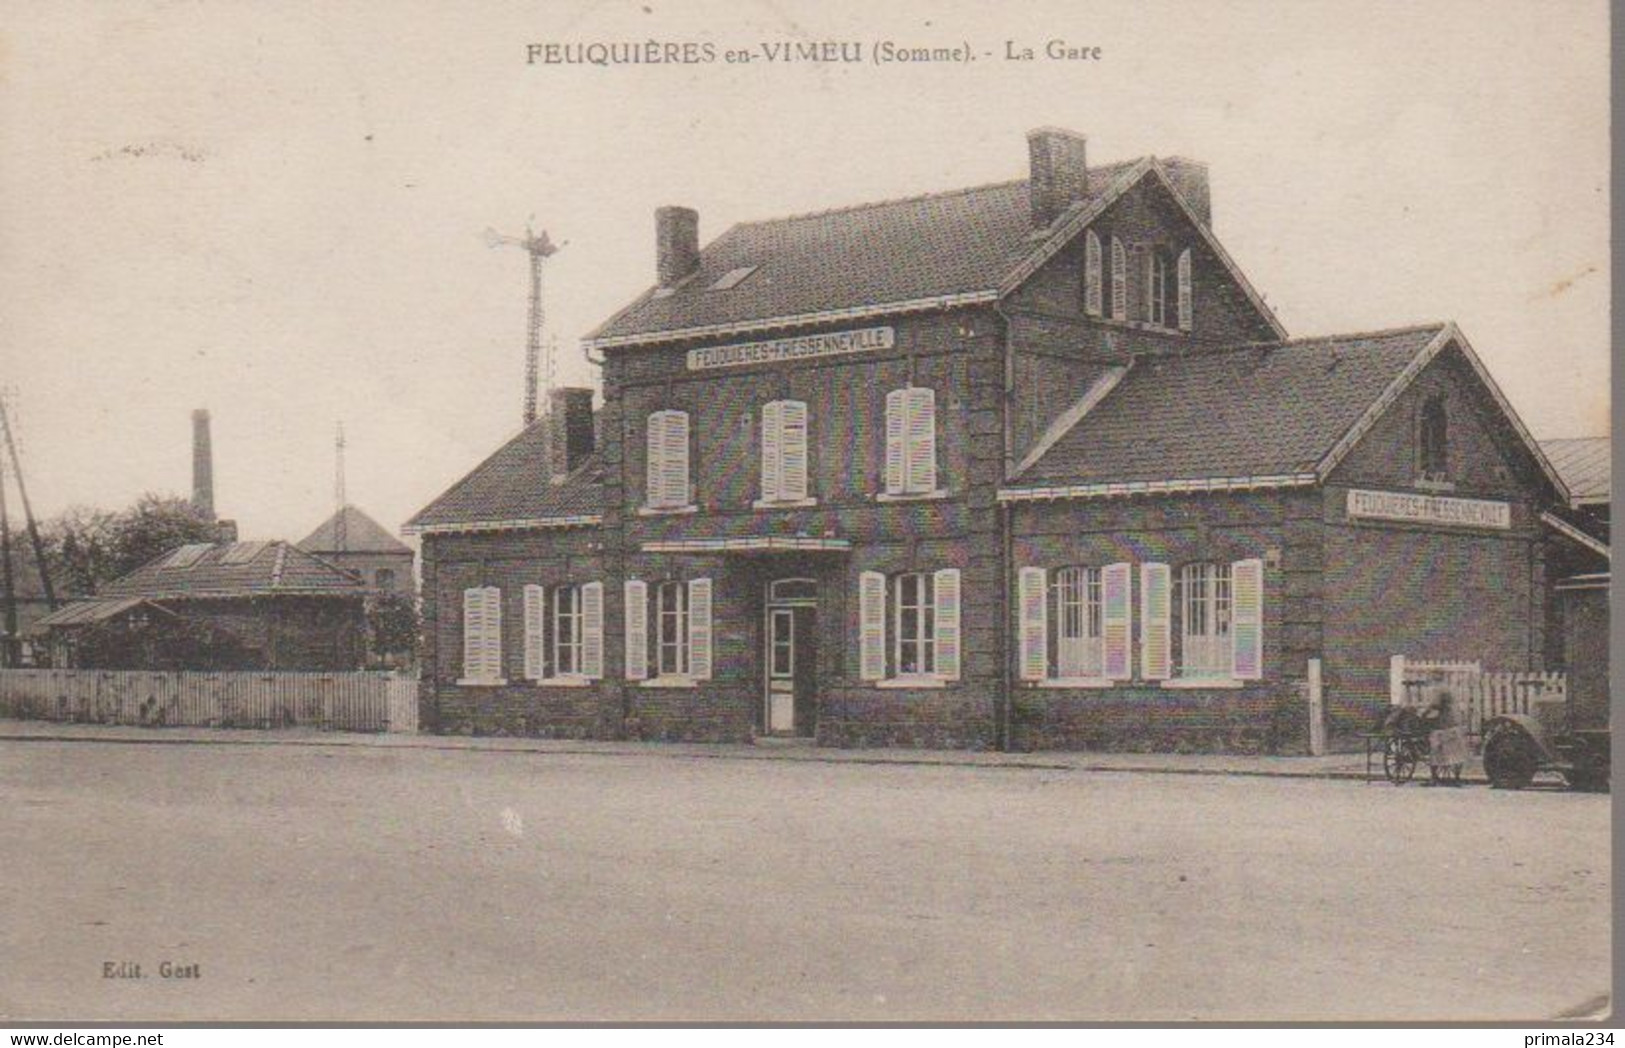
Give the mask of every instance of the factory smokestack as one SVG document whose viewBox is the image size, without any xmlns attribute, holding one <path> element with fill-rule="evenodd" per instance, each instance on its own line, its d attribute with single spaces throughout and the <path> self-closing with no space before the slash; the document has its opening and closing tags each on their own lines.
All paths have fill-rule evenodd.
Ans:
<svg viewBox="0 0 1625 1048">
<path fill-rule="evenodd" d="M 197 409 L 192 412 L 193 434 L 193 484 L 192 505 L 200 515 L 211 521 L 216 519 L 214 499 L 212 460 L 212 449 L 209 412 L 205 409 Z"/>
</svg>

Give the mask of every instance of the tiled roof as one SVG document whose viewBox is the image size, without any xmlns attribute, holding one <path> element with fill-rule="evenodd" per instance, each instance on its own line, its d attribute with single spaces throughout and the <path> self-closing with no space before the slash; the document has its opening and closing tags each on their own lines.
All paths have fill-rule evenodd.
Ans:
<svg viewBox="0 0 1625 1048">
<path fill-rule="evenodd" d="M 357 506 L 346 505 L 297 544 L 304 551 L 321 554 L 340 552 L 349 553 L 379 553 L 410 554 L 412 550 Z M 338 540 L 337 527 L 341 513 L 344 519 L 345 534 L 342 549 Z"/>
<path fill-rule="evenodd" d="M 560 483 L 553 482 L 546 464 L 546 427 L 544 419 L 520 433 L 412 518 L 404 528 L 413 531 L 463 525 L 526 522 L 597 515 L 603 512 L 600 461 L 592 455 Z"/>
<path fill-rule="evenodd" d="M 665 296 L 652 288 L 587 337 L 589 341 L 830 312 L 862 306 L 944 299 L 960 295 L 995 292 L 1013 269 L 1038 246 L 1032 230 L 1028 182 L 1023 180 L 735 225 L 702 250 L 699 272 Z M 1119 178 L 1141 162 L 1133 161 L 1090 168 L 1091 203 L 1112 189 Z M 719 279 L 743 267 L 756 267 L 749 275 L 728 290 L 711 290 Z"/>
<path fill-rule="evenodd" d="M 1545 440 L 1540 442 L 1540 446 L 1569 489 L 1571 498 L 1576 504 L 1605 502 L 1610 499 L 1611 442 L 1609 437 L 1590 437 Z"/>
<path fill-rule="evenodd" d="M 1140 358 L 1108 395 L 1010 484 L 1011 489 L 1082 485 L 1285 476 L 1312 472 L 1446 325 L 1436 324 L 1399 330 L 1261 344 L 1184 354 Z"/>
<path fill-rule="evenodd" d="M 98 597 L 142 597 L 150 599 L 202 597 L 235 597 L 293 595 L 362 595 L 365 591 L 360 579 L 285 541 L 266 542 L 217 544 L 198 551 L 196 559 L 183 567 L 174 562 L 191 558 L 176 556 L 181 551 L 175 549 L 103 587 Z"/>
</svg>

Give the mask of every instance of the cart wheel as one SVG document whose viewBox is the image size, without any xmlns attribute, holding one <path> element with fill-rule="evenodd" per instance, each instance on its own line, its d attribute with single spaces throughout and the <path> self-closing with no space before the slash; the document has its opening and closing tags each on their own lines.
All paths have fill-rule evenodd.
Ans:
<svg viewBox="0 0 1625 1048">
<path fill-rule="evenodd" d="M 1522 789 L 1531 783 L 1538 766 L 1538 756 L 1533 743 L 1522 730 L 1515 727 L 1503 727 L 1492 734 L 1484 743 L 1484 768 L 1492 786 L 1501 789 Z"/>
<path fill-rule="evenodd" d="M 1385 742 L 1383 757 L 1384 776 L 1395 785 L 1399 785 L 1411 779 L 1414 774 L 1417 763 L 1416 753 L 1407 740 L 1397 737 L 1392 737 Z"/>
</svg>

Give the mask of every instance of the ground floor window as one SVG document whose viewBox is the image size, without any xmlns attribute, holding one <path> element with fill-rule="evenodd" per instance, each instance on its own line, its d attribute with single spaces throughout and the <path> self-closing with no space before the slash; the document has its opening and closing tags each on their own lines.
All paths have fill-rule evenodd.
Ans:
<svg viewBox="0 0 1625 1048">
<path fill-rule="evenodd" d="M 1227 563 L 1197 563 L 1184 565 L 1179 574 L 1181 625 L 1178 677 L 1230 677 L 1232 670 L 1232 626 L 1231 565 Z"/>
<path fill-rule="evenodd" d="M 860 674 L 863 679 L 937 682 L 958 679 L 960 672 L 960 574 L 957 568 L 928 572 L 905 572 L 889 575 L 877 572 L 863 572 L 859 579 L 860 645 Z"/>
<path fill-rule="evenodd" d="M 1053 657 L 1048 668 L 1052 675 L 1062 678 L 1097 678 L 1103 675 L 1104 638 L 1101 570 L 1093 567 L 1066 567 L 1054 572 L 1050 595 L 1053 611 Z"/>
<path fill-rule="evenodd" d="M 529 585 L 525 587 L 525 670 L 527 678 L 536 681 L 603 677 L 603 588 L 600 582 L 555 584 L 551 586 Z"/>
<path fill-rule="evenodd" d="M 629 578 L 625 584 L 626 644 L 626 671 L 628 679 L 676 682 L 705 679 L 711 677 L 711 622 L 712 580 L 705 578 L 686 580 L 666 580 L 654 583 Z"/>
</svg>

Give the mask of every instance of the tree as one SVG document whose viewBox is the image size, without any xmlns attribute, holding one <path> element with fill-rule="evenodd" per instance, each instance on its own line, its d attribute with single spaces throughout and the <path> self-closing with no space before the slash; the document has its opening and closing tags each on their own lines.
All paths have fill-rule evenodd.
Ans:
<svg viewBox="0 0 1625 1048">
<path fill-rule="evenodd" d="M 398 593 L 380 593 L 367 596 L 365 607 L 369 660 L 378 660 L 394 665 L 409 663 L 414 652 L 421 623 L 416 600 L 409 595 Z"/>
<path fill-rule="evenodd" d="M 109 578 L 112 559 L 111 532 L 117 514 L 83 505 L 71 507 L 42 525 L 41 535 L 52 580 L 65 595 L 93 595 Z"/>
<path fill-rule="evenodd" d="M 73 507 L 45 523 L 41 533 L 53 579 L 59 581 L 65 593 L 86 596 L 98 592 L 103 586 L 175 548 L 188 543 L 213 542 L 218 536 L 218 525 L 198 512 L 187 500 L 148 492 L 127 508 L 116 513 L 85 506 Z"/>
</svg>

